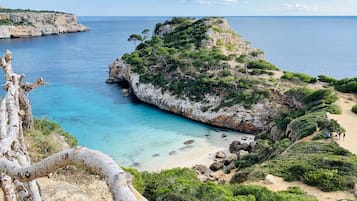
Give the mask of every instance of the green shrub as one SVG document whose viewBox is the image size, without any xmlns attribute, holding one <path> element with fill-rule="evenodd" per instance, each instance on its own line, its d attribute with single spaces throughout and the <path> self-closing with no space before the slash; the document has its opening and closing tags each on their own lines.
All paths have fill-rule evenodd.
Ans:
<svg viewBox="0 0 357 201">
<path fill-rule="evenodd" d="M 328 112 L 332 114 L 342 114 L 342 110 L 340 106 L 335 104 L 321 104 L 319 105 L 314 106 L 310 108 L 309 107 L 309 112 L 313 112 L 322 111 Z"/>
<path fill-rule="evenodd" d="M 343 186 L 344 184 L 343 177 L 337 174 L 337 170 L 321 169 L 318 169 L 307 172 L 304 176 L 304 182 L 307 184 L 314 186 L 318 186 L 321 190 L 326 191 L 336 191 L 344 188 Z"/>
<path fill-rule="evenodd" d="M 357 157 L 338 145 L 337 143 L 321 142 L 308 141 L 306 142 L 300 142 L 293 145 L 290 148 L 285 154 L 264 163 L 264 166 L 258 167 L 263 171 L 267 173 L 272 173 L 283 178 L 288 181 L 302 181 L 307 184 L 319 187 L 321 190 L 326 191 L 345 190 L 353 188 L 353 184 L 357 179 Z"/>
<path fill-rule="evenodd" d="M 346 79 L 342 79 L 335 82 L 334 85 L 336 89 L 336 90 L 347 93 L 357 93 L 357 78 L 353 78 L 349 79 L 350 78 L 344 78 Z"/>
<path fill-rule="evenodd" d="M 319 75 L 318 78 L 319 81 L 324 82 L 331 84 L 334 84 L 337 80 L 331 77 L 324 75 Z"/>
<path fill-rule="evenodd" d="M 0 25 L 10 25 L 11 23 L 9 20 L 5 19 L 0 19 Z"/>
<path fill-rule="evenodd" d="M 263 60 L 258 60 L 260 61 L 250 61 L 247 66 L 248 69 L 254 69 L 271 70 L 279 70 L 279 68 L 275 66 L 275 65 Z"/>
<path fill-rule="evenodd" d="M 352 108 L 352 112 L 356 114 L 357 114 L 357 104 L 355 104 Z"/>
<path fill-rule="evenodd" d="M 288 80 L 296 80 L 296 79 L 301 81 L 303 82 L 310 83 L 314 83 L 318 80 L 316 78 L 306 74 L 302 73 L 296 73 L 285 71 L 284 70 L 284 75 L 281 77 Z"/>
<path fill-rule="evenodd" d="M 285 95 L 289 97 L 294 98 L 298 101 L 301 102 L 304 100 L 306 96 L 310 95 L 310 94 L 314 91 L 310 89 L 305 87 L 295 87 L 290 89 L 285 92 Z"/>
<path fill-rule="evenodd" d="M 264 187 L 245 185 L 226 185 L 209 182 L 202 182 L 197 179 L 194 171 L 184 168 L 186 169 L 175 169 L 162 171 L 159 173 L 150 173 L 146 172 L 142 173 L 142 177 L 145 184 L 144 196 L 149 200 L 166 201 L 197 201 L 201 200 L 208 201 L 253 201 L 258 200 L 273 201 L 277 200 L 282 201 L 315 201 L 316 199 L 307 196 L 296 188 L 280 192 L 273 192 Z"/>
<path fill-rule="evenodd" d="M 293 120 L 305 114 L 305 111 L 303 110 L 298 110 L 294 111 L 280 112 L 274 120 L 275 124 L 279 129 L 283 131 L 286 130 L 288 124 Z"/>
<path fill-rule="evenodd" d="M 330 89 L 319 89 L 315 91 L 308 95 L 304 98 L 304 102 L 307 104 L 316 103 L 314 102 L 329 104 L 333 103 L 338 100 L 338 98 L 336 94 Z"/>
<path fill-rule="evenodd" d="M 145 189 L 145 184 L 142 178 L 142 176 L 140 172 L 133 168 L 130 168 L 122 167 L 124 171 L 128 172 L 134 177 L 133 182 L 133 184 L 135 188 L 139 193 L 143 194 Z"/>
</svg>

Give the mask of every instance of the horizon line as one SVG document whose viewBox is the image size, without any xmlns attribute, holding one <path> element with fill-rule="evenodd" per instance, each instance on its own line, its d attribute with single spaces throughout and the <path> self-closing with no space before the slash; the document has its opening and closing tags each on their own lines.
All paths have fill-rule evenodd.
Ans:
<svg viewBox="0 0 357 201">
<path fill-rule="evenodd" d="M 357 17 L 357 15 L 76 15 L 79 17 Z"/>
</svg>

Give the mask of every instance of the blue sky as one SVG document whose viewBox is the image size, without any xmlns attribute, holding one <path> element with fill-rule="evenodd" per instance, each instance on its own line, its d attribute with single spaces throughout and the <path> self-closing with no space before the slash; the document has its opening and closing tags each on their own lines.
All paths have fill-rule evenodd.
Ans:
<svg viewBox="0 0 357 201">
<path fill-rule="evenodd" d="M 0 0 L 0 6 L 11 8 L 25 8 L 45 10 L 57 10 L 69 12 L 84 16 L 175 16 L 242 16 L 251 15 L 255 16 L 268 15 L 357 15 L 357 0 Z"/>
</svg>

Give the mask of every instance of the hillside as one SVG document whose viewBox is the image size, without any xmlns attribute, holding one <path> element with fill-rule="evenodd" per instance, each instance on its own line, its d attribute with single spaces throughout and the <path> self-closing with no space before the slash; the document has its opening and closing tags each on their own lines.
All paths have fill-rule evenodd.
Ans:
<svg viewBox="0 0 357 201">
<path fill-rule="evenodd" d="M 10 9 L 6 9 L 2 8 L 4 9 L 0 9 L 0 39 L 10 38 L 31 37 L 49 35 L 55 35 L 64 33 L 81 32 L 86 31 L 89 29 L 83 25 L 78 23 L 77 18 L 75 15 L 67 13 L 52 11 L 34 11 L 30 10 Z"/>
<path fill-rule="evenodd" d="M 244 40 L 230 28 L 226 20 L 222 18 L 203 18 L 198 20 L 189 18 L 172 18 L 174 19 L 156 25 L 153 36 L 149 39 L 146 29 L 141 35 L 133 34 L 128 40 L 140 43 L 134 52 L 125 55 L 110 65 L 110 76 L 107 82 L 119 82 L 124 81 L 128 82 L 133 93 L 141 100 L 165 110 L 205 123 L 255 134 L 267 129 L 278 111 L 285 107 L 281 96 L 273 91 L 278 82 L 276 78 L 281 74 L 276 66 L 264 60 L 264 54 L 261 50 L 249 47 L 249 43 Z"/>
</svg>

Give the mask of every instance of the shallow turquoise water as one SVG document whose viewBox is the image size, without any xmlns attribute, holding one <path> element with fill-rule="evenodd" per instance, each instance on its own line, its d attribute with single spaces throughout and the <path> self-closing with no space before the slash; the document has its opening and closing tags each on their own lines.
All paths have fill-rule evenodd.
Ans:
<svg viewBox="0 0 357 201">
<path fill-rule="evenodd" d="M 158 22 L 166 20 L 168 18 L 152 17 L 148 18 L 138 17 L 87 17 L 80 20 L 91 28 L 91 32 L 29 39 L 0 40 L 0 52 L 10 49 L 14 56 L 14 66 L 17 72 L 25 73 L 27 81 L 33 81 L 40 75 L 50 84 L 32 91 L 30 97 L 35 115 L 39 117 L 45 117 L 59 123 L 68 131 L 78 138 L 80 144 L 91 148 L 100 150 L 110 155 L 123 165 L 129 166 L 136 162 L 146 161 L 151 158 L 153 154 L 167 155 L 171 150 L 177 150 L 182 147 L 184 141 L 192 139 L 209 144 L 216 144 L 217 138 L 211 138 L 204 135 L 219 135 L 223 132 L 213 128 L 159 110 L 144 104 L 133 104 L 123 97 L 118 87 L 104 83 L 107 77 L 107 67 L 116 57 L 133 50 L 134 44 L 127 42 L 127 37 L 132 33 L 139 33 L 145 28 L 152 28 Z M 268 59 L 274 61 L 285 69 L 300 71 L 316 74 L 325 73 L 339 77 L 352 76 L 357 76 L 357 56 L 357 44 L 355 23 L 357 18 L 338 18 L 338 24 L 335 18 L 314 18 L 310 20 L 302 18 L 228 18 L 236 31 L 243 35 L 245 39 L 252 41 L 252 45 L 264 49 Z M 306 50 L 304 44 L 314 41 L 314 46 Z M 338 69 L 318 67 L 328 65 L 342 67 Z M 325 33 L 330 29 L 335 30 L 333 40 L 331 33 Z M 296 32 L 296 27 L 300 28 L 301 32 Z M 319 33 L 324 37 L 317 37 Z M 326 42 L 330 48 L 326 49 Z M 238 134 L 230 132 L 233 136 Z"/>
</svg>

